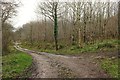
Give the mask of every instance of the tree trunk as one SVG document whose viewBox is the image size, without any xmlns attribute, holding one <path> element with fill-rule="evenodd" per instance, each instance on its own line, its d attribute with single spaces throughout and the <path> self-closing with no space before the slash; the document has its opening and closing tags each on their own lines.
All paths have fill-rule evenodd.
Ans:
<svg viewBox="0 0 120 80">
<path fill-rule="evenodd" d="M 0 53 L 2 56 L 2 25 L 0 25 Z M 0 24 L 2 24 L 1 18 L 0 20 Z"/>
<path fill-rule="evenodd" d="M 31 24 L 30 36 L 31 47 L 33 44 L 33 35 L 32 26 Z"/>
<path fill-rule="evenodd" d="M 8 46 L 8 37 L 7 30 L 4 24 L 4 22 L 2 22 L 2 50 L 3 56 L 5 53 L 6 55 L 8 51 L 9 53 Z"/>
<path fill-rule="evenodd" d="M 81 47 L 83 47 L 83 43 L 81 30 L 79 27 L 79 33 L 78 31 L 79 35 L 78 38 L 79 36 L 79 47 L 83 48 Z"/>
<path fill-rule="evenodd" d="M 55 11 L 54 20 L 54 33 L 55 45 L 56 50 L 58 50 L 58 38 L 57 40 L 58 34 L 58 29 L 57 16 L 57 2 L 55 5 L 54 13 Z"/>
<path fill-rule="evenodd" d="M 118 38 L 120 41 L 120 0 L 118 3 Z"/>
<path fill-rule="evenodd" d="M 84 6 L 84 22 L 83 35 L 83 40 L 85 44 L 86 42 L 86 15 L 87 17 L 85 10 L 85 4 Z"/>
</svg>

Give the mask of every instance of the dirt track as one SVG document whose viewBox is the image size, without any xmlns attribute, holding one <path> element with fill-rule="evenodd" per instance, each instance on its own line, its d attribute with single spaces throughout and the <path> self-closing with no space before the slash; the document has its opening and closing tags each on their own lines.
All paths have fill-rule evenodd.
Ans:
<svg viewBox="0 0 120 80">
<path fill-rule="evenodd" d="M 18 45 L 17 48 L 18 50 L 26 52 L 30 54 L 33 58 L 33 60 L 34 60 L 37 67 L 36 71 L 34 74 L 33 72 L 31 77 L 38 78 L 75 78 L 73 77 L 80 78 L 108 78 L 110 77 L 106 72 L 101 69 L 99 63 L 95 60 L 109 56 L 105 53 L 107 55 L 103 55 L 102 52 L 99 56 L 99 54 L 82 54 L 78 56 L 67 56 L 51 54 L 43 52 L 39 52 L 26 49 L 20 48 Z"/>
</svg>

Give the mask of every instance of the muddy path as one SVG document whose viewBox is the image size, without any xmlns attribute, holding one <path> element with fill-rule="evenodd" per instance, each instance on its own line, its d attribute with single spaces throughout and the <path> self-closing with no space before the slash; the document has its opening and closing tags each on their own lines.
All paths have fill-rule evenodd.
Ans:
<svg viewBox="0 0 120 80">
<path fill-rule="evenodd" d="M 33 76 L 30 77 L 39 78 L 108 78 L 110 77 L 106 72 L 101 69 L 99 63 L 98 64 L 97 59 L 103 58 L 105 57 L 109 57 L 106 53 L 103 57 L 103 54 L 99 55 L 101 54 L 82 54 L 78 56 L 71 56 L 57 55 L 43 52 L 39 52 L 26 49 L 22 48 L 18 46 L 15 46 L 17 50 L 23 51 L 29 54 L 33 57 L 33 61 L 34 60 L 37 67 L 35 68 L 37 68 L 35 73 L 32 73 Z"/>
</svg>

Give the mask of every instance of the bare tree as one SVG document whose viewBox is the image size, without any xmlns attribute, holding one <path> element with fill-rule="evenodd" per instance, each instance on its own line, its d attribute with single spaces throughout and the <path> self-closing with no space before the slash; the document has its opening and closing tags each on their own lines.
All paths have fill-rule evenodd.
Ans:
<svg viewBox="0 0 120 80">
<path fill-rule="evenodd" d="M 16 15 L 16 6 L 17 8 L 19 3 L 17 3 L 13 0 L 8 2 L 2 1 L 0 2 L 1 6 L 2 11 L 1 9 L 2 13 L 1 11 L 1 19 L 3 25 L 9 18 L 10 18 L 14 15 Z"/>
<path fill-rule="evenodd" d="M 14 15 L 16 14 L 16 7 L 18 7 L 18 5 L 14 0 L 6 1 L 2 1 L 4 0 L 0 1 L 0 6 L 1 4 L 0 8 L 1 6 L 1 17 L 0 15 L 1 21 L 1 25 L 2 31 L 4 30 L 4 32 L 3 31 L 2 33 L 2 45 L 3 51 L 9 51 L 7 50 L 8 46 L 8 42 L 7 39 L 9 36 L 8 37 L 6 31 L 7 27 L 6 29 L 4 24 L 7 22 L 5 21 L 7 21 Z"/>
<path fill-rule="evenodd" d="M 31 39 L 27 37 L 31 35 L 29 34 L 31 25 L 33 26 L 32 29 L 33 34 L 32 34 L 34 41 L 40 42 L 45 40 L 47 42 L 51 42 L 54 40 L 55 40 L 56 50 L 58 49 L 58 39 L 60 44 L 59 46 L 63 45 L 65 46 L 66 44 L 66 47 L 70 45 L 71 45 L 71 41 L 80 44 L 76 44 L 74 45 L 79 45 L 79 47 L 84 47 L 83 44 L 89 44 L 93 43 L 98 40 L 103 40 L 107 37 L 115 38 L 114 36 L 118 35 L 117 28 L 117 24 L 116 26 L 117 20 L 117 15 L 116 4 L 113 4 L 112 2 L 108 4 L 107 2 L 94 2 L 96 3 L 90 2 L 81 2 L 75 3 L 77 2 L 69 3 L 63 3 L 68 5 L 64 5 L 64 6 L 59 3 L 57 3 L 57 9 L 55 10 L 56 3 L 54 2 L 44 2 L 46 3 L 41 3 L 37 9 L 37 12 L 38 10 L 40 16 L 42 16 L 42 21 L 40 18 L 38 22 L 31 22 L 26 24 L 23 29 L 24 35 L 22 35 L 25 39 L 29 41 Z M 61 12 L 63 11 L 64 13 Z M 57 17 L 54 16 L 56 16 L 57 14 Z M 39 43 L 38 46 L 40 45 Z M 56 11 L 56 15 L 55 14 Z M 63 10 L 60 10 L 61 9 Z M 72 39 L 74 40 L 71 40 Z M 63 44 L 62 43 L 63 41 Z M 65 42 L 65 45 L 64 44 Z"/>
<path fill-rule="evenodd" d="M 61 9 L 61 5 L 59 4 L 57 3 L 59 2 L 45 2 L 40 4 L 39 4 L 38 8 L 38 12 L 43 14 L 43 15 L 47 17 L 54 22 L 54 37 L 56 50 L 58 50 L 58 16 L 59 18 L 61 13 L 62 14 L 61 12 L 63 12 L 59 9 Z"/>
</svg>

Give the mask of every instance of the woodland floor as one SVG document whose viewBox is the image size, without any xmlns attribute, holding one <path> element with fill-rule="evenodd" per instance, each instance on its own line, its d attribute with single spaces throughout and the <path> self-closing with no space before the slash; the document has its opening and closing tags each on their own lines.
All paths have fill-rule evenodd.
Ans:
<svg viewBox="0 0 120 80">
<path fill-rule="evenodd" d="M 32 56 L 35 63 L 35 65 L 36 71 L 33 72 L 31 77 L 34 78 L 110 78 L 111 76 L 106 73 L 103 69 L 102 70 L 99 63 L 99 59 L 100 60 L 104 58 L 111 57 L 115 56 L 116 57 L 118 52 L 117 51 L 115 52 L 108 52 L 92 53 L 86 53 L 78 55 L 59 55 L 51 54 L 43 52 L 39 52 L 26 49 L 22 48 L 18 46 L 15 47 L 18 49 L 18 50 L 26 52 Z"/>
</svg>

